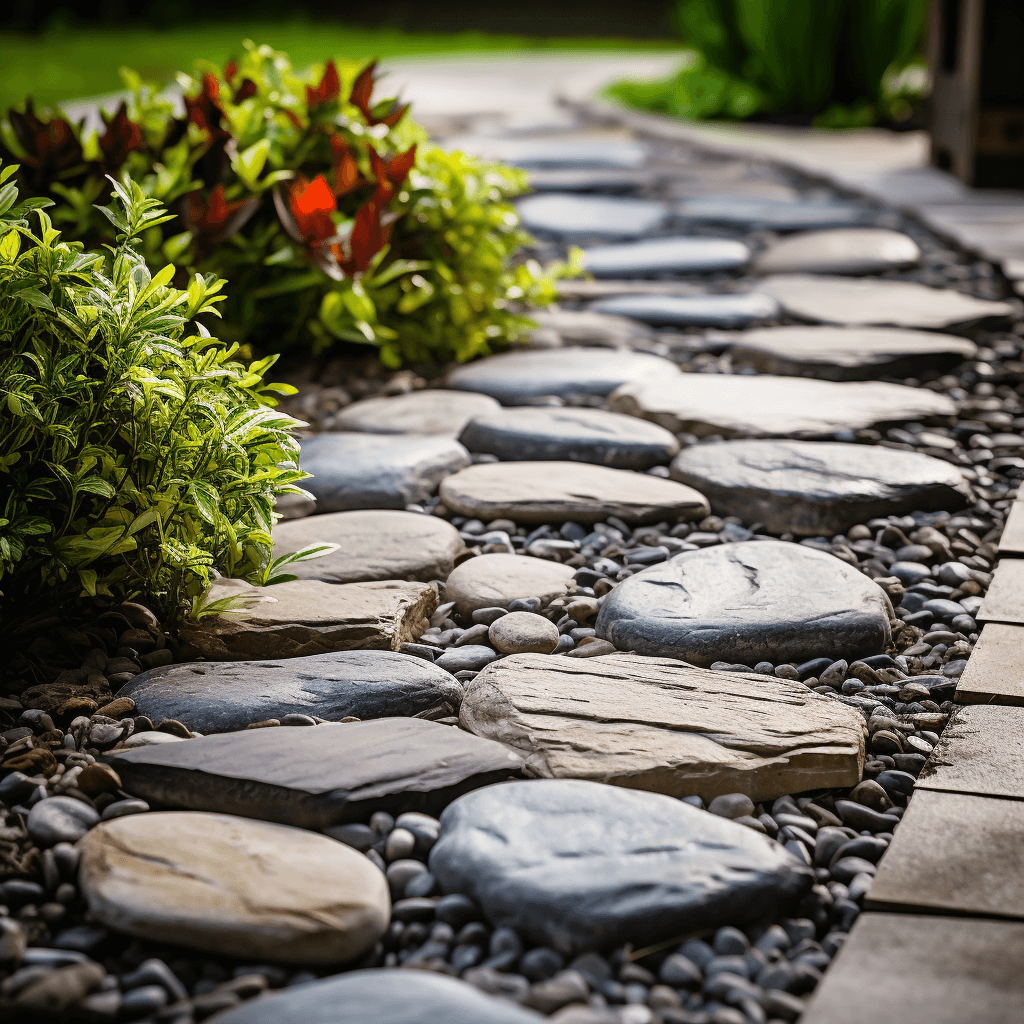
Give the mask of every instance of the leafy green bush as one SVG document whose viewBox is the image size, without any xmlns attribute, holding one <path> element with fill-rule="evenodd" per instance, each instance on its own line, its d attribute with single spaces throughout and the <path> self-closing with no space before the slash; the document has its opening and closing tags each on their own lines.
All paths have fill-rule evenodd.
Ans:
<svg viewBox="0 0 1024 1024">
<path fill-rule="evenodd" d="M 38 198 L 20 204 L 10 165 L 0 170 L 0 495 L 0 586 L 8 613 L 82 594 L 141 595 L 157 604 L 170 622 L 205 590 L 213 571 L 263 582 L 270 565 L 272 512 L 275 495 L 302 491 L 296 483 L 307 475 L 293 468 L 299 447 L 291 431 L 301 423 L 274 410 L 273 393 L 293 393 L 291 387 L 262 382 L 276 356 L 246 365 L 232 358 L 238 348 L 215 340 L 197 317 L 216 313 L 224 281 L 196 275 L 182 291 L 171 286 L 173 265 L 153 275 L 135 246 L 169 216 L 132 181 L 115 184 L 116 201 L 101 210 L 117 236 L 106 256 L 62 239 Z"/>
<path fill-rule="evenodd" d="M 107 240 L 91 206 L 103 187 L 103 175 L 127 172 L 174 213 L 173 219 L 145 233 L 145 251 L 152 265 L 170 260 L 183 271 L 227 277 L 233 286 L 223 309 L 225 338 L 272 352 L 297 341 L 322 351 L 336 339 L 375 345 L 389 367 L 407 360 L 469 358 L 522 335 L 534 325 L 516 311 L 520 302 L 553 300 L 553 281 L 534 263 L 512 266 L 512 256 L 529 241 L 508 199 L 527 188 L 522 172 L 437 148 L 394 99 L 373 102 L 374 68 L 327 64 L 299 73 L 284 54 L 247 42 L 240 61 L 222 69 L 202 64 L 194 76 L 178 76 L 184 91 L 184 110 L 126 71 L 132 98 L 107 119 L 103 133 L 89 137 L 58 115 L 41 120 L 27 101 L 24 112 L 10 110 L 5 155 L 22 163 L 21 183 L 32 194 L 64 199 L 63 221 L 79 239 Z"/>
</svg>

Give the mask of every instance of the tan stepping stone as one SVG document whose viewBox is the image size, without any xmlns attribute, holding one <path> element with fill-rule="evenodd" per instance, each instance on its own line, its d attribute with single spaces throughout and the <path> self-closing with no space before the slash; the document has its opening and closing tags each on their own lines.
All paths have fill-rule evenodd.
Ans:
<svg viewBox="0 0 1024 1024">
<path fill-rule="evenodd" d="M 499 518 L 509 518 L 520 523 L 543 523 L 569 520 L 580 523 L 595 523 L 613 515 L 629 523 L 642 523 L 668 519 L 701 520 L 710 512 L 707 500 L 698 492 L 683 484 L 646 474 L 577 462 L 544 461 L 478 464 L 443 480 L 439 493 L 442 501 L 450 510 L 487 521 Z"/>
<path fill-rule="evenodd" d="M 1024 923 L 906 914 L 870 913 L 859 917 L 840 953 L 811 998 L 807 1011 L 800 1018 L 801 1024 L 862 1024 L 869 1020 L 909 1024 L 1019 1024 L 1024 997 Z"/>
<path fill-rule="evenodd" d="M 1001 556 L 1011 556 L 1015 557 L 1024 556 L 1024 501 L 1015 501 L 1011 506 L 999 543 L 998 549 Z"/>
<path fill-rule="evenodd" d="M 313 544 L 327 542 L 339 545 L 337 550 L 313 559 L 290 564 L 285 571 L 300 578 L 335 583 L 395 580 L 444 580 L 452 570 L 455 556 L 465 547 L 459 533 L 451 524 L 438 517 L 396 510 L 360 510 L 321 515 L 278 523 L 273 527 L 274 558 Z"/>
<path fill-rule="evenodd" d="M 315 966 L 338 965 L 365 954 L 387 929 L 390 915 L 389 887 L 383 873 L 364 855 L 328 837 L 300 829 L 221 814 L 160 812 L 123 817 L 99 824 L 79 844 L 81 859 L 79 883 L 93 919 L 127 935 L 233 957 Z"/>
<path fill-rule="evenodd" d="M 490 664 L 469 683 L 459 719 L 464 729 L 515 748 L 526 758 L 526 773 L 545 778 L 577 778 L 680 796 L 697 794 L 707 801 L 724 793 L 744 792 L 756 802 L 807 789 L 856 784 L 860 780 L 864 754 L 863 720 L 853 708 L 824 698 L 795 682 L 757 675 L 714 672 L 673 660 L 620 654 L 583 659 L 565 659 L 521 653 Z"/>
<path fill-rule="evenodd" d="M 535 597 L 545 603 L 566 593 L 573 580 L 575 570 L 558 562 L 523 555 L 498 553 L 478 556 L 462 562 L 450 575 L 446 584 L 446 598 L 456 602 L 459 611 L 464 614 L 486 607 L 507 607 L 514 600 Z"/>
<path fill-rule="evenodd" d="M 921 789 L 915 793 L 874 880 L 865 904 L 869 909 L 925 911 L 1024 919 L 1024 801 Z"/>
<path fill-rule="evenodd" d="M 335 584 L 312 580 L 298 580 L 259 589 L 239 580 L 218 580 L 213 583 L 208 600 L 212 602 L 228 597 L 237 598 L 239 610 L 211 616 L 182 626 L 179 639 L 205 658 L 220 661 L 291 658 L 354 649 L 396 650 L 422 633 L 437 603 L 437 591 L 423 583 L 392 581 Z"/>
<path fill-rule="evenodd" d="M 915 265 L 920 260 L 921 251 L 913 240 L 901 232 L 878 228 L 851 228 L 806 232 L 777 241 L 757 258 L 753 267 L 757 273 L 770 274 L 797 273 L 867 275 Z"/>
<path fill-rule="evenodd" d="M 433 435 L 456 438 L 468 421 L 475 416 L 494 411 L 500 405 L 488 396 L 440 389 L 415 391 L 403 395 L 367 399 L 353 403 L 340 411 L 337 416 L 337 430 L 387 434 Z"/>
<path fill-rule="evenodd" d="M 1024 560 L 1015 558 L 1005 558 L 1000 560 L 996 567 L 993 578 L 977 617 L 977 621 L 984 623 L 1024 624 Z"/>
<path fill-rule="evenodd" d="M 979 640 L 956 687 L 955 700 L 962 704 L 987 704 L 1024 706 L 1024 626 L 991 623 L 983 627 Z"/>
</svg>

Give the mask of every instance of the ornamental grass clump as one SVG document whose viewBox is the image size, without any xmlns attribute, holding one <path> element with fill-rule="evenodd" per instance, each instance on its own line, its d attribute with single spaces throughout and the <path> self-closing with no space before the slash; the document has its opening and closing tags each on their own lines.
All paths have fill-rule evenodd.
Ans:
<svg viewBox="0 0 1024 1024">
<path fill-rule="evenodd" d="M 294 429 L 302 423 L 275 410 L 273 393 L 292 393 L 291 387 L 263 382 L 276 356 L 245 364 L 234 358 L 238 346 L 218 341 L 202 323 L 223 299 L 223 280 L 195 275 L 183 289 L 172 287 L 173 265 L 152 275 L 137 247 L 140 238 L 168 221 L 168 214 L 129 179 L 114 184 L 115 200 L 101 211 L 111 225 L 114 243 L 107 252 L 88 252 L 56 231 L 41 199 L 18 202 L 13 165 L 0 169 L 0 582 L 4 620 L 81 595 L 143 598 L 161 611 L 169 625 L 202 596 L 215 573 L 265 582 L 270 563 L 274 497 L 300 490 Z"/>
</svg>

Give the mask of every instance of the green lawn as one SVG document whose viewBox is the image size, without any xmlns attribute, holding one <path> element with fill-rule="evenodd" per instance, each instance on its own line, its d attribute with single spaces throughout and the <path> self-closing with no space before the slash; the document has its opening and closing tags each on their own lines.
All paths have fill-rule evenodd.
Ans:
<svg viewBox="0 0 1024 1024">
<path fill-rule="evenodd" d="M 470 33 L 413 34 L 387 29 L 348 28 L 343 25 L 305 22 L 242 22 L 234 24 L 205 24 L 168 31 L 147 28 L 65 29 L 34 36 L 0 32 L 0 109 L 4 111 L 30 93 L 38 104 L 50 104 L 68 99 L 103 94 L 123 87 L 117 71 L 123 64 L 136 69 L 148 80 L 170 83 L 176 70 L 189 70 L 197 57 L 223 63 L 237 52 L 244 37 L 287 51 L 297 67 L 332 56 L 353 59 L 396 57 L 448 52 L 513 51 L 548 49 L 669 51 L 678 48 L 666 43 L 620 39 L 550 39 Z"/>
</svg>

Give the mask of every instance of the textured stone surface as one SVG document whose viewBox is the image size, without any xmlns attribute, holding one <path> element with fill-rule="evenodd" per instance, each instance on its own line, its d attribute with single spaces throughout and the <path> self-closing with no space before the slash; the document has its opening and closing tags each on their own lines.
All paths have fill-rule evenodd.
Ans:
<svg viewBox="0 0 1024 1024">
<path fill-rule="evenodd" d="M 953 416 L 957 409 L 949 397 L 927 390 L 880 382 L 841 383 L 787 377 L 710 374 L 680 374 L 677 378 L 625 385 L 612 394 L 608 402 L 614 410 L 649 419 L 676 433 L 687 432 L 702 436 L 828 436 L 838 431 L 868 428 L 877 424 Z"/>
<path fill-rule="evenodd" d="M 419 503 L 434 493 L 439 482 L 444 476 L 469 464 L 468 452 L 453 439 L 440 437 L 394 436 L 349 432 L 316 435 L 301 441 L 301 469 L 314 475 L 302 483 L 315 497 L 320 513 L 357 509 L 404 509 L 409 503 Z"/>
<path fill-rule="evenodd" d="M 488 396 L 453 392 L 439 389 L 427 389 L 390 397 L 371 398 L 356 402 L 342 409 L 336 416 L 340 430 L 381 434 L 403 434 L 432 435 L 456 438 L 469 419 L 476 415 L 492 411 L 498 404 Z"/>
<path fill-rule="evenodd" d="M 446 521 L 419 513 L 393 510 L 360 510 L 322 515 L 278 523 L 273 527 L 274 558 L 316 543 L 329 542 L 339 545 L 337 550 L 313 559 L 290 564 L 285 571 L 300 578 L 335 583 L 398 580 L 444 580 L 452 570 L 454 557 L 465 547 L 457 530 Z"/>
<path fill-rule="evenodd" d="M 923 370 L 945 370 L 976 354 L 978 346 L 966 339 L 940 333 L 889 328 L 856 328 L 801 326 L 788 326 L 749 331 L 740 336 L 730 347 L 734 367 L 752 367 L 762 373 L 812 377 L 832 381 L 873 379 L 882 376 L 894 377 L 915 375 Z"/>
<path fill-rule="evenodd" d="M 545 602 L 565 594 L 573 579 L 574 571 L 571 567 L 549 560 L 514 554 L 486 554 L 469 559 L 458 566 L 448 578 L 446 595 L 447 599 L 456 601 L 459 610 L 463 615 L 484 607 L 507 607 L 513 600 L 536 597 Z"/>
<path fill-rule="evenodd" d="M 534 942 L 567 952 L 610 948 L 630 941 L 640 946 L 672 937 L 770 917 L 790 907 L 813 883 L 811 870 L 774 842 L 748 828 L 664 796 L 573 780 L 542 780 L 489 788 L 456 801 L 442 815 L 442 836 L 431 852 L 430 867 L 445 891 L 467 892 L 478 901 L 492 925 L 514 927 Z"/>
<path fill-rule="evenodd" d="M 780 313 L 776 301 L 769 296 L 757 293 L 681 296 L 627 295 L 602 299 L 592 304 L 591 308 L 595 311 L 633 318 L 657 326 L 673 326 L 677 327 L 698 326 L 730 328 L 742 328 L 754 323 L 772 319 Z"/>
<path fill-rule="evenodd" d="M 621 238 L 634 238 L 658 229 L 668 220 L 669 210 L 659 202 L 629 197 L 562 195 L 551 194 L 530 196 L 517 202 L 517 208 L 524 227 L 529 231 L 541 234 L 552 234 L 568 238 L 603 236 Z"/>
<path fill-rule="evenodd" d="M 746 265 L 750 257 L 750 250 L 742 243 L 734 240 L 690 237 L 674 237 L 603 246 L 585 250 L 583 256 L 584 267 L 596 277 L 643 277 L 667 272 L 678 273 L 708 273 L 739 268 Z"/>
<path fill-rule="evenodd" d="M 157 722 L 169 717 L 203 734 L 244 729 L 249 723 L 281 718 L 287 714 L 299 713 L 334 721 L 349 717 L 370 719 L 417 715 L 437 711 L 437 718 L 452 713 L 461 700 L 462 687 L 450 674 L 420 658 L 389 651 L 357 650 L 276 661 L 238 662 L 202 662 L 172 665 L 143 672 L 118 693 L 133 698 L 137 712 Z"/>
<path fill-rule="evenodd" d="M 978 622 L 1024 625 L 1024 559 L 1012 558 L 1002 558 L 997 565 L 993 578 L 977 618 Z"/>
<path fill-rule="evenodd" d="M 585 659 L 554 658 L 522 653 L 491 664 L 468 684 L 460 718 L 464 728 L 518 749 L 526 759 L 526 773 L 545 778 L 580 778 L 675 796 L 700 795 L 706 802 L 721 794 L 743 792 L 758 802 L 811 788 L 852 785 L 860 781 L 863 758 L 863 721 L 858 711 L 809 691 L 799 683 L 766 676 L 713 672 L 675 661 L 621 653 Z"/>
<path fill-rule="evenodd" d="M 868 228 L 810 231 L 777 241 L 755 259 L 754 270 L 759 273 L 808 273 L 860 275 L 874 274 L 915 265 L 921 259 L 921 251 L 915 242 L 904 234 L 888 229 Z"/>
<path fill-rule="evenodd" d="M 507 654 L 528 652 L 550 654 L 558 644 L 560 634 L 555 624 L 542 615 L 521 611 L 516 611 L 502 616 L 489 626 L 488 641 L 499 651 Z"/>
<path fill-rule="evenodd" d="M 799 663 L 822 656 L 852 660 L 884 652 L 890 637 L 888 599 L 880 587 L 853 567 L 831 555 L 804 546 L 775 541 L 748 541 L 686 552 L 627 578 L 606 597 L 596 622 L 597 635 L 614 643 L 617 648 L 654 656 L 675 657 L 704 667 L 721 660 L 752 665 L 762 661 Z"/>
<path fill-rule="evenodd" d="M 446 507 L 463 515 L 479 518 L 485 522 L 498 518 L 512 518 L 519 523 L 543 523 L 570 520 L 580 523 L 594 523 L 615 515 L 627 522 L 638 523 L 680 518 L 698 520 L 706 516 L 709 508 L 706 499 L 692 488 L 654 476 L 581 463 L 552 461 L 479 464 L 446 479 L 440 490 L 441 499 Z"/>
<path fill-rule="evenodd" d="M 460 441 L 469 451 L 492 454 L 503 460 L 516 461 L 565 460 L 592 463 L 619 469 L 645 470 L 655 465 L 666 463 L 680 448 L 677 439 L 662 427 L 631 417 L 598 409 L 548 408 L 521 407 L 502 410 L 473 418 L 460 436 Z"/>
<path fill-rule="evenodd" d="M 999 540 L 999 555 L 1024 556 L 1024 501 L 1014 501 L 1010 508 L 1002 534 Z"/>
<path fill-rule="evenodd" d="M 979 640 L 957 685 L 955 699 L 960 704 L 986 704 L 1024 706 L 1024 626 L 992 623 L 983 627 Z"/>
<path fill-rule="evenodd" d="M 94 919 L 118 931 L 164 944 L 171 943 L 222 955 L 315 966 L 337 965 L 365 954 L 387 929 L 390 915 L 389 889 L 384 875 L 369 859 L 343 844 L 307 831 L 227 815 L 170 812 L 127 816 L 99 824 L 79 845 L 81 860 L 79 883 Z"/>
<path fill-rule="evenodd" d="M 774 440 L 739 440 L 689 446 L 672 461 L 671 476 L 703 492 L 717 515 L 740 515 L 745 521 L 762 523 L 770 532 L 810 536 L 833 536 L 876 517 L 934 510 L 955 511 L 965 507 L 970 489 L 958 469 L 951 464 L 923 454 L 864 445 L 829 442 Z"/>
<path fill-rule="evenodd" d="M 709 223 L 728 224 L 758 230 L 786 231 L 848 227 L 862 223 L 867 212 L 863 206 L 853 203 L 810 201 L 781 201 L 768 198 L 744 198 L 736 196 L 708 196 L 684 200 L 675 207 L 678 215 L 688 220 Z"/>
<path fill-rule="evenodd" d="M 166 807 L 227 813 L 318 829 L 345 821 L 363 821 L 377 809 L 430 809 L 467 790 L 505 778 L 520 768 L 521 757 L 504 746 L 434 722 L 412 718 L 392 718 L 366 722 L 318 725 L 314 727 L 271 727 L 198 738 L 177 743 L 153 745 L 107 755 L 129 793 Z"/>
<path fill-rule="evenodd" d="M 181 626 L 180 639 L 209 660 L 227 661 L 306 656 L 356 648 L 394 650 L 421 634 L 437 603 L 437 591 L 423 583 L 394 581 L 335 584 L 312 580 L 297 580 L 259 589 L 239 580 L 218 580 L 211 586 L 210 601 L 236 596 L 246 609 L 224 613 Z"/>
</svg>

